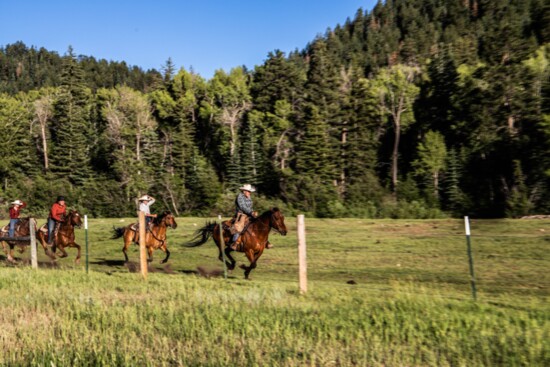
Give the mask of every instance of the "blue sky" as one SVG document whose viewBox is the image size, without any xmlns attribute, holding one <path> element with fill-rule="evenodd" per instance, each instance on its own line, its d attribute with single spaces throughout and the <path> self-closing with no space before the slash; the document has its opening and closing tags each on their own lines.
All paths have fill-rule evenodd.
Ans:
<svg viewBox="0 0 550 367">
<path fill-rule="evenodd" d="M 245 65 L 250 68 L 263 63 L 269 52 L 278 49 L 286 53 L 297 49 L 301 50 L 318 34 L 345 22 L 348 17 L 352 19 L 359 8 L 370 11 L 376 0 L 254 0 L 149 0 L 0 0 L 0 46 L 22 41 L 28 46 L 43 47 L 63 55 L 71 44 L 77 55 L 86 55 L 109 60 L 120 61 L 146 69 L 153 68 L 160 69 L 170 56 L 177 68 L 193 69 L 205 78 L 210 78 L 217 68 L 228 71 L 234 66 Z"/>
</svg>

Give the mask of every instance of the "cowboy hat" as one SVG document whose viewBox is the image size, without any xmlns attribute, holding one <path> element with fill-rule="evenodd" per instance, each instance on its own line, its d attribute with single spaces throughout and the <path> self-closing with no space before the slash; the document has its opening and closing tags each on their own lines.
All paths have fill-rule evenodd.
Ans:
<svg viewBox="0 0 550 367">
<path fill-rule="evenodd" d="M 138 201 L 145 201 L 143 200 L 149 201 L 150 199 L 151 198 L 147 195 L 143 195 L 142 197 L 138 198 Z"/>
<path fill-rule="evenodd" d="M 243 186 L 238 189 L 251 192 L 255 192 L 257 190 L 254 188 L 249 184 L 244 184 Z"/>
<path fill-rule="evenodd" d="M 23 205 L 23 202 L 19 200 L 16 200 L 10 204 L 14 205 Z"/>
</svg>

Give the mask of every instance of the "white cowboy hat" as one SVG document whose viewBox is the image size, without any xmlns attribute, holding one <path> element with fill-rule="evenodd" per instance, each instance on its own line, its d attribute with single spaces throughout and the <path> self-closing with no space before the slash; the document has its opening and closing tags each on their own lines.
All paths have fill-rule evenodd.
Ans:
<svg viewBox="0 0 550 367">
<path fill-rule="evenodd" d="M 249 184 L 244 184 L 243 186 L 238 189 L 251 192 L 255 192 L 257 190 L 254 188 Z"/>
<path fill-rule="evenodd" d="M 23 205 L 23 202 L 19 200 L 16 200 L 10 204 L 14 205 Z"/>
<path fill-rule="evenodd" d="M 143 200 L 149 201 L 150 199 L 150 197 L 148 195 L 144 195 L 137 200 L 139 201 L 145 201 Z"/>
</svg>

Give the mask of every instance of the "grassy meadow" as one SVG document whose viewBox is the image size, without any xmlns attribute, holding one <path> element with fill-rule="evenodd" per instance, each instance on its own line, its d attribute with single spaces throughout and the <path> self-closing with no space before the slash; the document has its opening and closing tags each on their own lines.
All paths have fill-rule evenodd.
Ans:
<svg viewBox="0 0 550 367">
<path fill-rule="evenodd" d="M 140 257 L 137 246 L 129 249 L 131 264 L 124 264 L 121 239 L 110 240 L 112 227 L 129 224 L 131 219 L 89 219 L 89 274 L 85 272 L 84 229 L 77 230 L 77 237 L 83 248 L 81 264 L 73 264 L 76 250 L 68 249 L 69 256 L 52 265 L 39 247 L 39 270 L 29 267 L 30 250 L 16 254 L 18 265 L 7 264 L 5 256 L 0 256 L 0 337 L 3 349 L 0 355 L 0 365 L 71 366 L 218 366 L 222 365 L 259 366 L 550 366 L 550 307 L 548 300 L 550 281 L 550 220 L 473 220 L 472 241 L 478 301 L 472 302 L 463 221 L 454 219 L 430 220 L 307 219 L 308 294 L 299 295 L 295 218 L 287 218 L 288 235 L 284 237 L 274 233 L 269 237 L 275 248 L 265 251 L 248 281 L 243 280 L 243 270 L 236 268 L 225 281 L 212 240 L 197 249 L 182 246 L 207 218 L 178 218 L 178 228 L 167 233 L 172 257 L 167 264 L 159 264 L 165 255 L 157 250 L 146 283 L 135 269 Z M 238 265 L 247 259 L 241 254 L 236 254 Z M 201 276 L 198 268 L 209 271 L 210 277 Z"/>
</svg>

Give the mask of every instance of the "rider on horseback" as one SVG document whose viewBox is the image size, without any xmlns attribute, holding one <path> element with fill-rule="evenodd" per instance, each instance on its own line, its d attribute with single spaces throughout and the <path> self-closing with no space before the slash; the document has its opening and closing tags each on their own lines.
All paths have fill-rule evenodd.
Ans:
<svg viewBox="0 0 550 367">
<path fill-rule="evenodd" d="M 253 202 L 251 197 L 251 193 L 256 191 L 250 184 L 246 184 L 240 187 L 241 193 L 239 193 L 235 201 L 236 208 L 235 215 L 232 221 L 232 226 L 230 230 L 233 235 L 229 244 L 232 250 L 237 250 L 237 242 L 241 234 L 249 222 L 250 218 L 254 218 L 258 215 L 253 210 Z M 272 245 L 268 242 L 266 248 L 272 248 Z"/>
<path fill-rule="evenodd" d="M 153 218 L 157 217 L 157 215 L 155 214 L 151 214 L 150 211 L 150 206 L 154 204 L 156 200 L 152 197 L 148 195 L 144 195 L 138 199 L 139 203 L 139 211 L 144 212 L 145 216 L 146 227 L 148 227 Z"/>
<path fill-rule="evenodd" d="M 48 219 L 48 244 L 51 245 L 54 238 L 54 234 L 58 231 L 61 221 L 62 222 L 66 212 L 65 198 L 62 196 L 58 196 L 56 202 L 52 205 Z"/>
<path fill-rule="evenodd" d="M 15 232 L 15 228 L 20 219 L 19 218 L 20 214 L 20 210 L 26 207 L 26 203 L 21 201 L 22 200 L 15 200 L 15 201 L 11 203 L 11 205 L 9 209 L 10 218 L 9 231 L 9 237 L 13 237 Z"/>
</svg>

